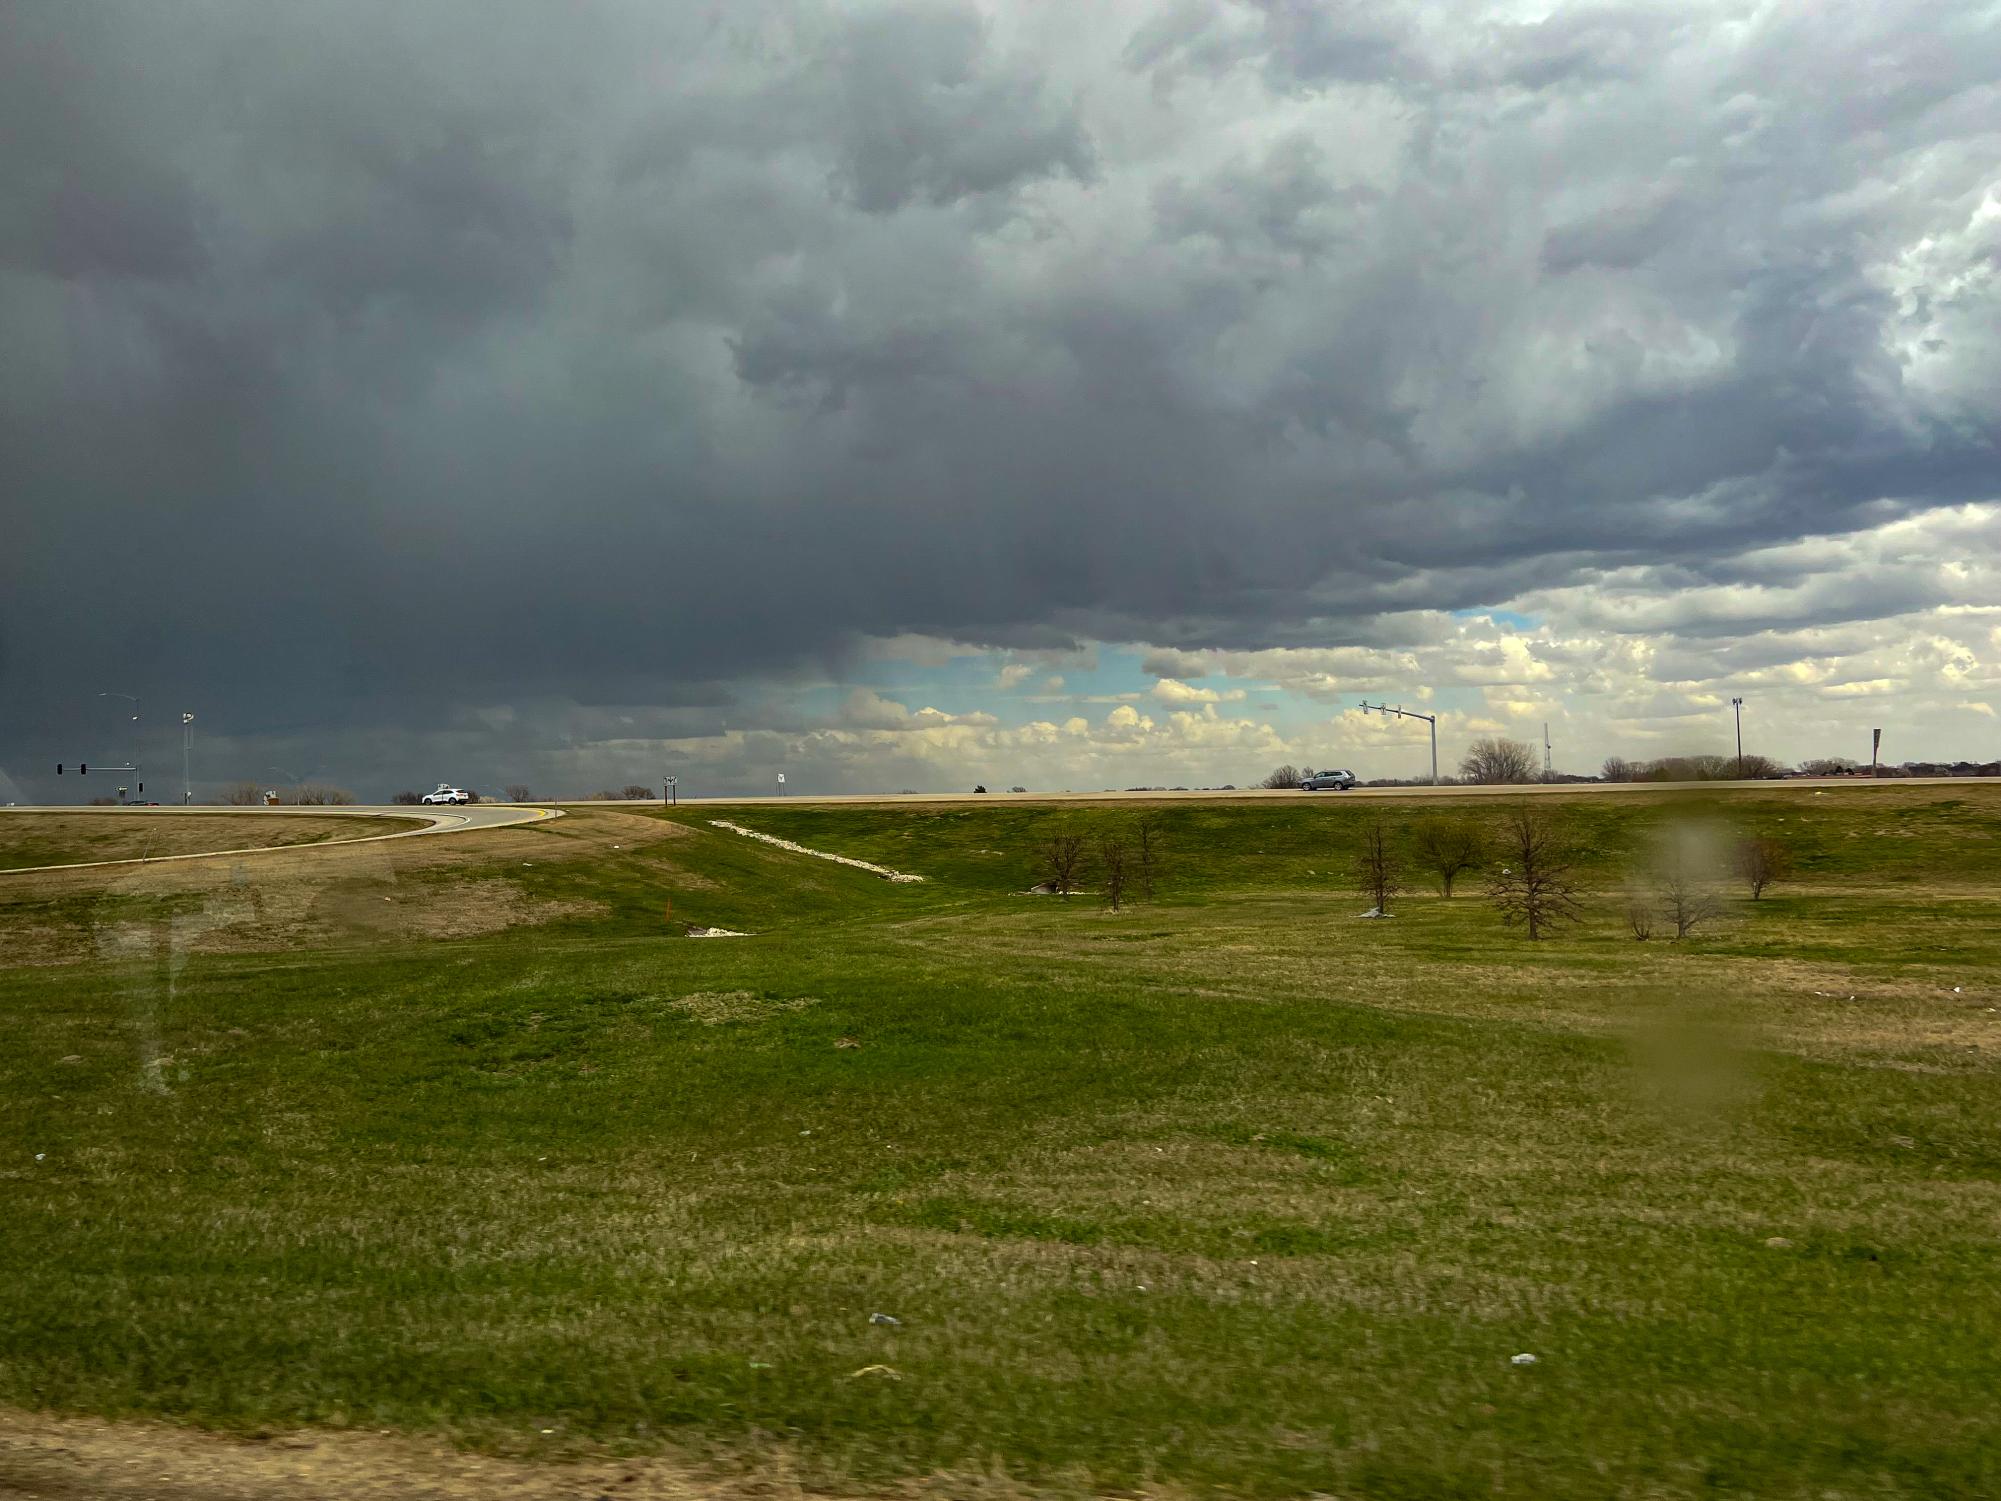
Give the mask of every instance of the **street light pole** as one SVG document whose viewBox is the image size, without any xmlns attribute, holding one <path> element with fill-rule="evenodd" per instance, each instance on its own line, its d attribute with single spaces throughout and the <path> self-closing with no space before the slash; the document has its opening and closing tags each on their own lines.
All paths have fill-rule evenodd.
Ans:
<svg viewBox="0 0 2001 1501">
<path fill-rule="evenodd" d="M 1437 716 L 1404 709 L 1400 706 L 1391 707 L 1381 704 L 1371 706 L 1365 699 L 1360 706 L 1364 713 L 1379 712 L 1389 715 L 1419 719 L 1427 722 L 1430 732 L 1431 782 L 1433 786 L 1439 785 L 1436 739 L 1436 726 Z"/>
<path fill-rule="evenodd" d="M 131 722 L 137 724 L 140 718 L 140 699 L 135 695 L 111 691 L 98 693 L 98 697 L 116 697 L 129 701 L 132 706 Z M 136 756 L 128 752 L 128 758 L 130 765 L 127 769 L 132 770 L 136 783 L 138 776 L 138 762 Z M 120 788 L 120 802 L 124 801 L 126 789 Z M 138 783 L 142 797 L 143 797 L 143 783 Z M 138 732 L 134 732 L 135 739 Z"/>
<path fill-rule="evenodd" d="M 131 722 L 136 724 L 140 718 L 140 699 L 135 695 L 116 692 L 101 692 L 96 696 L 103 697 L 117 697 L 128 701 L 132 704 Z"/>
<path fill-rule="evenodd" d="M 1741 720 L 1742 697 L 1733 696 L 1732 701 L 1736 724 L 1736 778 L 1741 781 L 1743 777 L 1743 758 Z"/>
</svg>

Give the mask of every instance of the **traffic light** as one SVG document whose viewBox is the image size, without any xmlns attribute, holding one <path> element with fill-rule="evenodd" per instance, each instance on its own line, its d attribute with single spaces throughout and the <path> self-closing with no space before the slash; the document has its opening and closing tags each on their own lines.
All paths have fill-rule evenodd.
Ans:
<svg viewBox="0 0 2001 1501">
<path fill-rule="evenodd" d="M 59 763 L 57 767 L 57 773 L 60 777 L 64 772 L 64 768 L 63 765 Z"/>
<path fill-rule="evenodd" d="M 143 782 L 137 783 L 137 790 L 138 794 L 143 796 L 144 790 L 144 786 Z"/>
<path fill-rule="evenodd" d="M 80 775 L 87 774 L 87 765 L 79 763 L 78 771 Z"/>
</svg>

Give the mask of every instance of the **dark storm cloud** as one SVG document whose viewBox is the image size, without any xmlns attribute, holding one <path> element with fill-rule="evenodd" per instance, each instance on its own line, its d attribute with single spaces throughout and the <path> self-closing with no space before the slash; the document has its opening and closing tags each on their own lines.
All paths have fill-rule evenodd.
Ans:
<svg viewBox="0 0 2001 1501">
<path fill-rule="evenodd" d="M 1422 5 L 1215 1 L 1079 10 L 926 2 L 811 6 L 13 6 L 0 21 L 0 319 L 0 479 L 0 765 L 65 754 L 102 716 L 95 692 L 135 684 L 254 733 L 341 734 L 359 766 L 403 738 L 486 733 L 522 746 L 599 732 L 594 706 L 649 705 L 648 734 L 737 726 L 791 677 L 837 665 L 857 636 L 911 631 L 1029 648 L 1111 637 L 1182 648 L 1383 641 L 1385 612 L 1478 606 L 1636 561 L 1716 580 L 1757 544 L 1832 532 L 1994 491 L 1993 353 L 1954 342 L 1991 309 L 1991 277 L 1940 295 L 1904 266 L 1919 245 L 1966 245 L 1992 171 L 2001 42 L 1978 5 L 1839 7 L 1749 21 L 1692 6 L 1569 6 L 1530 26 L 1475 11 L 1447 26 Z"/>
</svg>

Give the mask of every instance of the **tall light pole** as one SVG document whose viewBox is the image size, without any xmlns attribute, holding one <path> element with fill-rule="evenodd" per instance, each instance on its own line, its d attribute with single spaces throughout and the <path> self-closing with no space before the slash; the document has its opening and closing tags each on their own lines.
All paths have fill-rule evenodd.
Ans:
<svg viewBox="0 0 2001 1501">
<path fill-rule="evenodd" d="M 1400 706 L 1390 707 L 1383 704 L 1371 705 L 1365 699 L 1360 706 L 1364 713 L 1379 712 L 1388 715 L 1418 719 L 1427 722 L 1430 728 L 1431 784 L 1437 786 L 1439 782 L 1436 741 L 1436 715 L 1422 713 L 1405 709 Z"/>
<path fill-rule="evenodd" d="M 1733 696 L 1732 702 L 1736 726 L 1736 779 L 1741 781 L 1743 777 L 1743 758 L 1741 721 L 1742 697 Z"/>
<path fill-rule="evenodd" d="M 191 804 L 191 787 L 190 774 L 192 735 L 192 727 L 195 717 L 193 713 L 184 711 L 181 716 L 184 734 L 184 775 L 183 806 Z"/>
</svg>

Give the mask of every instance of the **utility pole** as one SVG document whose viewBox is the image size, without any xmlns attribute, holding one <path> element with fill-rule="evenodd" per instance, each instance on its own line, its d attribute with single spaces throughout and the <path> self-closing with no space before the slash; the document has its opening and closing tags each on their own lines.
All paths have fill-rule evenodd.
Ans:
<svg viewBox="0 0 2001 1501">
<path fill-rule="evenodd" d="M 1741 781 L 1744 775 L 1742 741 L 1741 714 L 1743 699 L 1739 696 L 1733 696 L 1731 701 L 1735 715 L 1736 733 L 1736 779 Z"/>
<path fill-rule="evenodd" d="M 1543 738 L 1545 755 L 1542 780 L 1546 784 L 1552 781 L 1553 777 L 1552 756 L 1552 750 L 1548 730 L 1548 723 L 1543 722 Z"/>
<path fill-rule="evenodd" d="M 181 717 L 184 733 L 184 775 L 183 806 L 191 804 L 191 792 L 190 769 L 194 714 L 190 712 L 183 712 Z"/>
<path fill-rule="evenodd" d="M 1390 707 L 1383 704 L 1371 705 L 1365 699 L 1360 706 L 1364 713 L 1378 712 L 1388 715 L 1417 719 L 1427 722 L 1430 728 L 1431 782 L 1434 787 L 1439 784 L 1436 740 L 1436 715 L 1407 710 L 1400 706 Z"/>
</svg>

